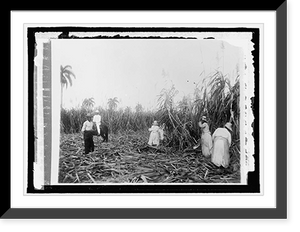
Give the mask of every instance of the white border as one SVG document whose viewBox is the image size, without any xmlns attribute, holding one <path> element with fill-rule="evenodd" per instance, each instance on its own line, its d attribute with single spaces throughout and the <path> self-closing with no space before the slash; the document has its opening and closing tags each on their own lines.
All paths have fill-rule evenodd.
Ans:
<svg viewBox="0 0 300 232">
<path fill-rule="evenodd" d="M 29 208 L 34 207 L 40 208 L 51 207 L 112 207 L 110 208 L 119 207 L 184 207 L 197 208 L 208 207 L 212 208 L 219 207 L 235 207 L 240 208 L 251 207 L 260 207 L 264 208 L 275 207 L 275 185 L 276 187 L 275 178 L 275 140 L 276 130 L 275 117 L 276 113 L 275 72 L 275 23 L 276 17 L 275 12 L 201 12 L 194 11 L 188 12 L 92 12 L 26 12 L 20 11 L 16 12 L 12 12 L 11 24 L 12 28 L 11 33 L 11 59 L 12 107 L 11 112 L 13 125 L 11 137 L 21 145 L 11 144 L 11 160 L 12 166 L 11 180 L 12 184 L 11 191 L 11 204 L 12 208 L 23 207 Z M 135 195 L 131 196 L 100 196 L 96 195 L 90 196 L 61 196 L 38 195 L 25 196 L 23 193 L 23 162 L 20 162 L 24 156 L 20 155 L 27 152 L 27 146 L 22 137 L 24 133 L 22 122 L 16 119 L 24 117 L 26 123 L 26 115 L 23 110 L 24 82 L 22 70 L 24 70 L 24 63 L 21 51 L 23 51 L 23 23 L 49 23 L 53 24 L 86 23 L 177 23 L 236 23 L 237 18 L 239 23 L 263 23 L 265 31 L 265 41 L 268 41 L 263 48 L 265 56 L 264 62 L 265 78 L 264 82 L 268 84 L 268 88 L 264 89 L 260 96 L 264 96 L 264 103 L 265 108 L 261 112 L 265 118 L 268 118 L 262 126 L 264 131 L 268 131 L 269 137 L 264 138 L 264 146 L 260 149 L 268 165 L 264 166 L 265 190 L 263 196 L 176 196 L 155 196 L 149 195 L 139 196 Z"/>
</svg>

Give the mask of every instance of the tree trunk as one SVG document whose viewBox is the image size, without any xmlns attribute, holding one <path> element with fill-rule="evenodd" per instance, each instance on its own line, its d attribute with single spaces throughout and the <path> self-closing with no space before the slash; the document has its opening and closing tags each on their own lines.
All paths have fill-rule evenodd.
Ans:
<svg viewBox="0 0 300 232">
<path fill-rule="evenodd" d="M 62 109 L 63 95 L 63 85 L 61 82 L 61 99 L 60 108 Z"/>
</svg>

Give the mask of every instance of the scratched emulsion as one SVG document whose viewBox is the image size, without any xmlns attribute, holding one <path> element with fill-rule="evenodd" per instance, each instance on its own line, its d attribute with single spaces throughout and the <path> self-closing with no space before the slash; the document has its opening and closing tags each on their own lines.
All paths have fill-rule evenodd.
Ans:
<svg viewBox="0 0 300 232">
<path fill-rule="evenodd" d="M 51 136 L 51 120 L 52 122 L 51 115 L 51 41 L 44 43 L 43 48 L 43 98 L 44 120 L 44 181 L 45 185 L 50 185 L 51 167 L 51 141 L 52 143 Z"/>
</svg>

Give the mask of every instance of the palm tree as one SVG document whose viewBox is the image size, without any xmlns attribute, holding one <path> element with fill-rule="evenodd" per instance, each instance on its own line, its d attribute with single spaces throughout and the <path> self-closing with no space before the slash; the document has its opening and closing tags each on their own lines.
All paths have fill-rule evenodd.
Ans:
<svg viewBox="0 0 300 232">
<path fill-rule="evenodd" d="M 142 112 L 143 112 L 143 107 L 139 102 L 135 107 L 136 113 L 138 113 L 138 114 Z"/>
<path fill-rule="evenodd" d="M 82 107 L 88 110 L 92 109 L 95 103 L 94 98 L 92 97 L 90 98 L 85 98 L 82 104 Z"/>
<path fill-rule="evenodd" d="M 64 68 L 61 64 L 60 68 L 61 70 L 61 75 L 60 73 L 61 79 L 61 109 L 62 107 L 63 92 L 63 88 L 65 85 L 67 89 L 68 86 L 68 82 L 69 83 L 71 87 L 72 85 L 72 77 L 76 78 L 76 77 L 72 70 L 71 71 L 72 67 L 70 65 L 66 65 Z"/>
<path fill-rule="evenodd" d="M 119 102 L 117 98 L 118 97 L 113 97 L 115 98 L 109 98 L 108 101 L 108 106 L 110 111 L 112 111 L 116 109 L 117 107 L 117 105 Z"/>
</svg>

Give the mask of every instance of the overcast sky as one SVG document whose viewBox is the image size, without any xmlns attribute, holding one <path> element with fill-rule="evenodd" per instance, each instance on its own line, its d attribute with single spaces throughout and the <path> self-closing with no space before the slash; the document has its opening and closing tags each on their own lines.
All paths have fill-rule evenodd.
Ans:
<svg viewBox="0 0 300 232">
<path fill-rule="evenodd" d="M 120 102 L 119 106 L 124 108 L 127 106 L 134 108 L 138 102 L 146 109 L 155 109 L 157 102 L 157 97 L 163 88 L 169 88 L 173 84 L 178 91 L 179 89 L 178 99 L 182 99 L 182 96 L 192 94 L 196 84 L 201 82 L 202 78 L 218 68 L 226 74 L 232 76 L 236 68 L 238 61 L 241 57 L 239 49 L 225 42 L 222 45 L 221 41 L 215 40 L 195 40 L 163 39 L 74 39 L 65 40 L 53 40 L 52 45 L 52 64 L 54 69 L 60 69 L 60 65 L 71 65 L 72 69 L 76 76 L 71 87 L 64 88 L 63 97 L 63 106 L 66 108 L 81 106 L 82 101 L 86 98 L 94 97 L 95 102 L 95 106 L 107 107 L 107 102 L 109 98 L 117 97 Z M 53 78 L 59 78 L 54 75 Z"/>
</svg>

